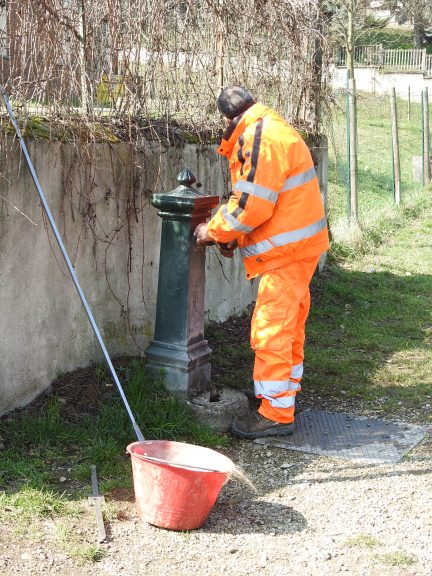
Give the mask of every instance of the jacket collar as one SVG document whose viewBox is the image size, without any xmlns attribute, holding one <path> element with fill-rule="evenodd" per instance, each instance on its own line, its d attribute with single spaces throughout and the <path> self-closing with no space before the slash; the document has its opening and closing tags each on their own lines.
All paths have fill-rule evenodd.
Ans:
<svg viewBox="0 0 432 576">
<path fill-rule="evenodd" d="M 223 156 L 230 157 L 235 144 L 248 125 L 255 123 L 264 116 L 269 109 L 264 105 L 258 102 L 245 111 L 244 113 L 234 118 L 226 130 L 222 138 L 221 144 L 217 150 L 218 153 Z"/>
</svg>

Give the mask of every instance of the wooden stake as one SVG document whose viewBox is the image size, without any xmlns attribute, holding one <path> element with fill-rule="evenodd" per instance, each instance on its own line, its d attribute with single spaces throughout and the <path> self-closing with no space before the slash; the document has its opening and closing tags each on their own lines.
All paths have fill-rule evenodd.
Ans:
<svg viewBox="0 0 432 576">
<path fill-rule="evenodd" d="M 347 69 L 346 88 L 346 104 L 345 108 L 346 114 L 346 177 L 345 181 L 346 187 L 346 196 L 347 216 L 347 220 L 350 221 L 351 217 L 351 207 L 350 184 L 350 119 L 349 104 L 350 100 L 349 89 L 349 72 Z"/>
<path fill-rule="evenodd" d="M 392 138 L 393 170 L 393 182 L 394 196 L 396 204 L 400 204 L 401 198 L 400 173 L 400 158 L 399 151 L 398 128 L 397 116 L 396 93 L 394 86 L 391 91 L 390 99 L 391 115 Z"/>
<path fill-rule="evenodd" d="M 429 107 L 428 90 L 429 89 L 425 88 L 422 93 L 422 105 L 423 133 L 423 185 L 428 186 L 431 180 L 430 165 L 430 142 L 429 119 Z"/>
<path fill-rule="evenodd" d="M 357 183 L 357 133 L 356 110 L 356 87 L 354 78 L 349 78 L 349 111 L 350 133 L 350 147 L 349 151 L 350 157 L 350 198 L 351 220 L 352 224 L 358 224 L 358 206 Z"/>
<path fill-rule="evenodd" d="M 408 122 L 412 121 L 411 120 L 411 95 L 410 86 L 408 86 Z"/>
</svg>

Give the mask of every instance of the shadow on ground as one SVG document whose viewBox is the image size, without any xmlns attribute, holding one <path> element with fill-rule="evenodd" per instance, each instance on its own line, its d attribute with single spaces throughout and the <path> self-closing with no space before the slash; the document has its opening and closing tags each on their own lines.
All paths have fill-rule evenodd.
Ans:
<svg viewBox="0 0 432 576">
<path fill-rule="evenodd" d="M 251 533 L 256 534 L 273 532 L 275 535 L 300 532 L 307 528 L 307 523 L 304 516 L 291 507 L 281 504 L 251 499 L 245 497 L 236 499 L 228 498 L 221 495 L 215 505 L 204 527 L 204 531 L 216 533 L 243 534 Z"/>
</svg>

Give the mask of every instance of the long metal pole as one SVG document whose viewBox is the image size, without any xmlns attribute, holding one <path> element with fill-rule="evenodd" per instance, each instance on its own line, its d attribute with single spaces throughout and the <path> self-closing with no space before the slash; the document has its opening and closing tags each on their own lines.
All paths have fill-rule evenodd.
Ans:
<svg viewBox="0 0 432 576">
<path fill-rule="evenodd" d="M 20 143 L 21 148 L 25 158 L 33 180 L 47 216 L 51 227 L 70 273 L 93 330 L 109 367 L 113 378 L 130 419 L 136 435 L 139 441 L 144 441 L 144 437 L 137 424 L 113 365 L 101 335 L 80 285 L 76 274 L 58 230 L 50 209 L 40 184 L 31 160 L 24 140 L 16 120 L 8 97 L 4 87 L 0 84 L 0 91 L 3 97 L 10 118 Z"/>
</svg>

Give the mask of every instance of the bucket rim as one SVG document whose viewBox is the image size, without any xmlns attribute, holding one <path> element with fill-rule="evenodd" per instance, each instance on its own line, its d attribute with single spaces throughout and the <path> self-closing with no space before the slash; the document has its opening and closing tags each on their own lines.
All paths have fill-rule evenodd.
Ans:
<svg viewBox="0 0 432 576">
<path fill-rule="evenodd" d="M 145 440 L 143 441 L 136 441 L 129 444 L 126 449 L 130 456 L 156 465 L 174 467 L 184 469 L 189 469 L 197 472 L 206 473 L 221 474 L 229 477 L 235 470 L 235 464 L 230 458 L 219 452 L 210 448 L 205 447 L 198 445 L 182 442 L 167 440 Z M 210 468 L 192 465 L 187 463 L 177 462 L 163 458 L 159 458 L 144 454 L 140 454 L 134 451 L 134 447 L 145 444 L 150 444 L 157 445 L 158 443 L 171 444 L 184 447 L 190 447 L 193 449 L 201 449 L 215 454 L 226 462 L 227 466 L 223 468 Z"/>
</svg>

